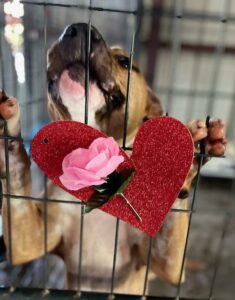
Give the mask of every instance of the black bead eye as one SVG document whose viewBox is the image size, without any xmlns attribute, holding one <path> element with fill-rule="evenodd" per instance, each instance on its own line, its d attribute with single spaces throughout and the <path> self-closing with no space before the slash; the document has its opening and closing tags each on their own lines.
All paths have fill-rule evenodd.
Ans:
<svg viewBox="0 0 235 300">
<path fill-rule="evenodd" d="M 123 68 L 128 69 L 129 67 L 129 58 L 128 57 L 120 56 L 122 57 L 117 57 L 117 60 L 118 62 Z"/>
</svg>

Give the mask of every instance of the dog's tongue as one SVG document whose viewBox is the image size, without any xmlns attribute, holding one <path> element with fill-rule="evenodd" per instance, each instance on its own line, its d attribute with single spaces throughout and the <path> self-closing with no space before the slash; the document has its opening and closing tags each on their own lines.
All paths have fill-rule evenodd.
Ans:
<svg viewBox="0 0 235 300">
<path fill-rule="evenodd" d="M 60 78 L 59 85 L 60 94 L 68 93 L 74 95 L 75 95 L 78 97 L 84 97 L 85 93 L 84 87 L 78 82 L 71 79 L 69 75 L 68 70 L 65 70 L 62 74 Z"/>
</svg>

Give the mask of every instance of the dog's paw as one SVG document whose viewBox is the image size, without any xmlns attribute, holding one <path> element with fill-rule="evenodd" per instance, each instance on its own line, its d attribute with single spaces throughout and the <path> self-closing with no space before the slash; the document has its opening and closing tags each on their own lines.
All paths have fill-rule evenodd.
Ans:
<svg viewBox="0 0 235 300">
<path fill-rule="evenodd" d="M 0 134 L 4 136 L 4 128 L 5 124 L 7 125 L 7 129 L 8 135 L 12 136 L 14 137 L 19 135 L 20 131 L 20 110 L 18 102 L 14 97 L 9 97 L 2 91 L 0 91 L 0 125 L 1 123 L 0 130 Z"/>
<path fill-rule="evenodd" d="M 195 152 L 199 152 L 200 150 L 200 141 L 204 139 L 205 143 L 205 150 L 207 154 L 214 156 L 220 156 L 224 155 L 227 142 L 225 135 L 225 126 L 223 122 L 219 119 L 211 119 L 207 127 L 205 122 L 201 120 L 195 120 L 191 121 L 188 125 L 188 127 L 192 135 L 193 140 L 195 145 Z"/>
<path fill-rule="evenodd" d="M 227 141 L 225 133 L 225 124 L 220 119 L 214 120 L 212 119 L 209 123 L 207 139 L 206 148 L 206 152 L 211 155 L 217 156 L 221 156 L 224 155 L 226 148 Z"/>
<path fill-rule="evenodd" d="M 12 158 L 17 156 L 20 152 L 21 143 L 18 138 L 20 138 L 20 110 L 18 102 L 15 98 L 6 96 L 5 92 L 0 90 L 0 178 L 5 180 L 6 176 L 6 164 L 5 159 L 6 141 L 7 143 L 8 151 L 8 155 L 11 155 L 10 164 L 10 170 L 16 168 L 15 162 Z M 7 141 L 5 138 L 7 135 Z"/>
<path fill-rule="evenodd" d="M 8 98 L 5 102 L 1 103 L 0 104 L 0 114 L 3 119 L 8 120 L 14 116 L 17 112 L 17 100 L 14 98 Z"/>
</svg>

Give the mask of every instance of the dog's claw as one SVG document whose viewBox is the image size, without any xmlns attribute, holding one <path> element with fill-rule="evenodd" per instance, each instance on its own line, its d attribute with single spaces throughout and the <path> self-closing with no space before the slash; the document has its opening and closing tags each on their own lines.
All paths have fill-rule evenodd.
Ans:
<svg viewBox="0 0 235 300">
<path fill-rule="evenodd" d="M 196 151 L 198 150 L 197 146 L 199 142 L 203 139 L 205 139 L 205 145 L 206 153 L 210 155 L 216 156 L 220 156 L 224 155 L 227 142 L 226 138 L 225 137 L 225 126 L 223 122 L 219 119 L 211 119 L 208 125 L 208 129 L 205 122 L 201 120 L 197 120 L 191 121 L 188 125 L 190 131 L 192 135 L 193 140 L 195 144 Z"/>
</svg>

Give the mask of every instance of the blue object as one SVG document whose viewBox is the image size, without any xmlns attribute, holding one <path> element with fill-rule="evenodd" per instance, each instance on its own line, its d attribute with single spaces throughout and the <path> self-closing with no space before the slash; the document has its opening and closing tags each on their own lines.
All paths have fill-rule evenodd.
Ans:
<svg viewBox="0 0 235 300">
<path fill-rule="evenodd" d="M 30 145 L 31 141 L 35 135 L 36 135 L 39 130 L 47 124 L 47 122 L 38 122 L 28 134 L 24 139 L 25 148 L 28 155 L 29 153 L 30 155 Z"/>
</svg>

